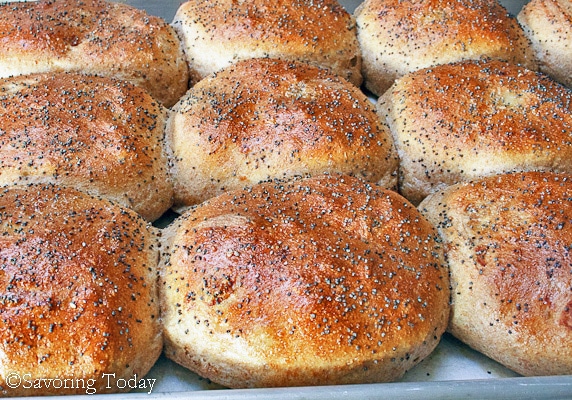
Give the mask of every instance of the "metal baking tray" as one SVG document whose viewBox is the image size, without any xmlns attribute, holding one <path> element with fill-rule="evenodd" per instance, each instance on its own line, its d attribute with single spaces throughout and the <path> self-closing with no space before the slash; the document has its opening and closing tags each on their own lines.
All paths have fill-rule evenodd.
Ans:
<svg viewBox="0 0 572 400">
<path fill-rule="evenodd" d="M 434 352 L 406 374 L 399 382 L 390 383 L 351 385 L 258 389 L 226 389 L 202 378 L 162 356 L 146 377 L 156 380 L 151 393 L 146 389 L 125 394 L 70 396 L 74 399 L 119 398 L 138 399 L 149 398 L 229 400 L 292 399 L 312 399 L 321 400 L 354 399 L 358 400 L 377 399 L 425 399 L 532 399 L 572 399 L 572 376 L 522 377 L 483 355 L 471 349 L 446 333 Z M 177 9 L 183 0 L 120 0 L 171 22 Z M 515 16 L 527 0 L 500 0 L 509 12 Z M 341 3 L 351 14 L 362 0 L 340 0 Z M 70 399 L 69 395 L 54 398 Z"/>
</svg>

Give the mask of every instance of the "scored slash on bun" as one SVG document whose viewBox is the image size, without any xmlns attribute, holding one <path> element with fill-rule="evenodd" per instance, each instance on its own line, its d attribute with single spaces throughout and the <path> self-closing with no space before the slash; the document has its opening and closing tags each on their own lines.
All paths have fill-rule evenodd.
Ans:
<svg viewBox="0 0 572 400">
<path fill-rule="evenodd" d="M 509 15 L 505 8 L 495 0 L 366 0 L 354 11 L 357 27 L 357 34 L 362 53 L 364 84 L 369 90 L 379 96 L 383 94 L 396 79 L 410 72 L 436 65 L 466 60 L 485 58 L 499 59 L 522 65 L 533 70 L 537 68 L 535 57 L 528 40 L 515 18 Z"/>
<path fill-rule="evenodd" d="M 358 88 L 327 70 L 301 63 L 269 59 L 252 59 L 241 61 L 199 82 L 174 106 L 167 125 L 167 140 L 173 152 L 173 176 L 175 188 L 175 207 L 180 209 L 200 202 L 228 190 L 238 189 L 265 180 L 276 178 L 283 179 L 298 175 L 338 172 L 354 175 L 387 187 L 396 186 L 398 159 L 389 130 L 379 119 L 371 102 Z"/>
<path fill-rule="evenodd" d="M 400 159 L 399 176 L 400 193 L 416 204 L 431 192 L 455 183 L 502 172 L 532 170 L 553 170 L 557 172 L 572 172 L 572 143 L 569 136 L 572 131 L 572 91 L 543 75 L 503 61 L 491 60 L 487 61 L 468 61 L 432 67 L 411 73 L 401 78 L 378 100 L 377 111 L 390 127 Z"/>
<path fill-rule="evenodd" d="M 269 182 L 215 197 L 189 210 L 164 230 L 160 289 L 166 356 L 213 381 L 229 387 L 316 385 L 392 381 L 419 362 L 435 348 L 447 324 L 449 311 L 449 281 L 436 231 L 409 202 L 396 193 L 348 176 L 323 176 L 284 182 Z"/>
<path fill-rule="evenodd" d="M 105 77 L 89 76 L 76 73 L 47 73 L 17 76 L 0 80 L 0 184 L 56 183 L 81 189 L 92 194 L 102 195 L 119 203 L 132 208 L 149 220 L 155 220 L 171 207 L 173 199 L 173 189 L 168 169 L 168 157 L 164 139 L 167 110 L 143 90 L 127 82 Z"/>
<path fill-rule="evenodd" d="M 525 33 L 532 43 L 532 47 L 539 61 L 539 69 L 561 83 L 572 88 L 572 2 L 568 0 L 532 0 L 526 3 L 517 16 L 518 20 L 523 27 Z"/>
<path fill-rule="evenodd" d="M 189 77 L 188 68 L 180 40 L 172 27 L 160 18 L 128 5 L 100 0 L 41 0 L 30 2 L 12 2 L 0 5 L 0 38 L 2 42 L 2 53 L 0 59 L 0 77 L 43 72 L 75 71 L 97 75 L 110 76 L 129 81 L 143 88 L 169 108 L 187 91 Z"/>
<path fill-rule="evenodd" d="M 300 0 L 276 0 L 272 1 L 260 0 L 239 1 L 229 0 L 190 0 L 181 4 L 175 16 L 172 24 L 182 40 L 190 69 L 191 82 L 196 82 L 219 70 L 227 67 L 234 62 L 245 59 L 266 57 L 305 62 L 330 69 L 359 87 L 362 82 L 361 71 L 361 55 L 356 36 L 355 23 L 352 16 L 335 0 L 318 0 L 309 2 Z"/>
<path fill-rule="evenodd" d="M 0 395 L 19 396 L 62 394 L 62 388 L 44 386 L 40 389 L 28 386 L 24 380 L 15 388 L 13 379 L 6 382 L 12 372 L 32 382 L 36 379 L 94 379 L 93 387 L 98 394 L 120 389 L 101 378 L 104 373 L 115 374 L 114 379 L 127 379 L 146 374 L 158 358 L 162 349 L 162 340 L 157 289 L 158 242 L 152 227 L 133 211 L 73 189 L 47 185 L 29 185 L 25 187 L 5 186 L 0 189 L 0 225 L 2 245 L 0 254 Z M 85 387 L 65 388 L 65 394 L 86 394 Z"/>
<path fill-rule="evenodd" d="M 451 274 L 452 296 L 452 310 L 449 331 L 458 338 L 480 352 L 522 375 L 559 375 L 572 374 L 572 289 L 572 274 L 570 268 L 572 225 L 572 175 L 543 172 L 524 172 L 489 177 L 451 186 L 426 198 L 418 207 L 438 229 L 442 237 Z"/>
</svg>

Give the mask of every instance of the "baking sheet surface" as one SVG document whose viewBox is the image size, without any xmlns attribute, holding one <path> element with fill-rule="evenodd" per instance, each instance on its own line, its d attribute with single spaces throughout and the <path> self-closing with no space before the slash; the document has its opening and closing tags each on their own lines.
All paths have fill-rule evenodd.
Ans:
<svg viewBox="0 0 572 400">
<path fill-rule="evenodd" d="M 77 396 L 73 398 L 128 398 L 211 399 L 260 399 L 264 398 L 281 399 L 361 399 L 454 399 L 469 398 L 492 399 L 572 399 L 572 376 L 524 378 L 462 344 L 454 338 L 446 334 L 437 348 L 433 353 L 405 375 L 401 381 L 393 383 L 301 388 L 291 388 L 236 390 L 225 389 L 202 378 L 180 366 L 162 357 L 146 376 L 157 380 L 150 395 L 148 389 L 126 395 L 93 395 Z M 170 23 L 182 0 L 123 0 L 122 2 L 147 10 L 148 13 L 160 16 Z M 519 11 L 525 0 L 504 0 L 500 2 L 514 15 Z M 342 5 L 351 13 L 360 2 L 359 0 L 341 0 Z M 63 399 L 70 399 L 70 396 L 64 396 Z"/>
</svg>

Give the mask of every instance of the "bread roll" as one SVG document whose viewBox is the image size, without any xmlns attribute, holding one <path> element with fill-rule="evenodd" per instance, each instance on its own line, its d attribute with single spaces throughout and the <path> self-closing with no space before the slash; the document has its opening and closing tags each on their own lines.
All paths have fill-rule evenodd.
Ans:
<svg viewBox="0 0 572 400">
<path fill-rule="evenodd" d="M 196 82 L 212 73 L 227 67 L 238 60 L 267 57 L 301 61 L 327 68 L 358 86 L 362 83 L 361 68 L 361 55 L 356 36 L 355 23 L 352 16 L 335 0 L 319 0 L 310 2 L 301 0 L 275 0 L 270 2 L 263 0 L 238 1 L 228 0 L 190 0 L 182 3 L 177 11 L 172 24 L 177 31 L 183 43 L 190 69 L 191 81 Z"/>
<path fill-rule="evenodd" d="M 536 56 L 539 61 L 539 69 L 564 85 L 572 88 L 572 2 L 568 0 L 531 0 L 522 8 L 517 17 L 531 43 Z"/>
<path fill-rule="evenodd" d="M 363 72 L 365 87 L 377 95 L 382 95 L 396 79 L 410 72 L 436 65 L 460 61 L 487 58 L 499 59 L 523 65 L 530 69 L 536 69 L 537 65 L 530 44 L 518 23 L 497 0 L 365 0 L 354 12 L 357 25 L 357 34 L 363 58 Z"/>
<path fill-rule="evenodd" d="M 409 202 L 395 193 L 350 177 L 324 176 L 305 179 L 260 184 L 248 189 L 226 193 L 205 202 L 181 216 L 162 233 L 167 250 L 162 258 L 160 293 L 163 314 L 166 356 L 217 383 L 233 388 L 250 387 L 335 384 L 392 381 L 419 362 L 435 348 L 447 324 L 449 309 L 448 271 L 443 267 L 442 250 L 434 229 Z"/>
<path fill-rule="evenodd" d="M 47 185 L 30 185 L 26 187 L 2 187 L 0 194 L 0 229 L 2 233 L 2 246 L 0 250 L 0 390 L 1 396 L 22 396 L 107 393 L 120 390 L 122 385 L 118 380 L 144 376 L 159 357 L 162 347 L 162 341 L 157 292 L 157 274 L 158 250 L 156 237 L 150 226 L 133 211 L 73 189 Z M 115 374 L 109 380 L 102 374 Z"/>
<path fill-rule="evenodd" d="M 572 375 L 572 275 L 570 269 L 570 239 L 572 235 L 572 175 L 562 175 L 546 172 L 525 172 L 482 178 L 473 182 L 454 185 L 425 199 L 419 208 L 438 229 L 442 237 L 451 274 L 452 294 L 452 310 L 449 331 L 463 342 L 522 375 Z"/>
<path fill-rule="evenodd" d="M 167 137 L 174 154 L 175 207 L 179 209 L 198 203 L 228 190 L 238 189 L 268 179 L 332 172 L 352 174 L 388 187 L 395 186 L 398 160 L 388 128 L 381 123 L 375 112 L 375 107 L 359 89 L 328 71 L 301 63 L 267 59 L 252 59 L 241 61 L 199 82 L 175 105 L 168 121 Z"/>
<path fill-rule="evenodd" d="M 141 89 L 127 82 L 104 77 L 88 76 L 75 73 L 45 73 L 0 79 L 0 184 L 50 182 L 75 187 L 90 193 L 101 195 L 134 209 L 149 220 L 154 220 L 171 207 L 173 199 L 173 190 L 168 169 L 168 157 L 164 139 L 167 110 Z"/>
<path fill-rule="evenodd" d="M 139 85 L 167 106 L 172 106 L 188 89 L 188 68 L 180 41 L 174 30 L 163 20 L 125 4 L 95 0 L 41 0 L 36 2 L 11 3 L 0 5 L 0 38 L 2 45 L 0 60 L 0 77 L 41 72 L 74 71 L 120 78 Z"/>
<path fill-rule="evenodd" d="M 455 183 L 502 172 L 530 170 L 553 170 L 559 172 L 572 172 L 572 120 L 571 91 L 545 76 L 502 61 L 469 61 L 448 65 L 443 65 L 417 71 L 401 78 L 378 101 L 377 109 L 381 118 L 386 118 L 391 129 L 400 158 L 400 192 L 416 205 L 429 193 Z"/>
</svg>

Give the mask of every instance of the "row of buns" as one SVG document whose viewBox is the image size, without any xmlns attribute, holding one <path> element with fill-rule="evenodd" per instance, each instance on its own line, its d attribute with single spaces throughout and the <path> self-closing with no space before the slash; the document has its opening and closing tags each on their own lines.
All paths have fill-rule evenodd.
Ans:
<svg viewBox="0 0 572 400">
<path fill-rule="evenodd" d="M 0 278 L 1 395 L 6 396 L 109 393 L 127 389 L 117 382 L 145 376 L 161 354 L 216 383 L 233 388 L 351 384 L 395 381 L 433 352 L 446 330 L 482 353 L 524 376 L 572 374 L 572 356 L 568 344 L 571 334 L 570 224 L 572 209 L 572 175 L 536 171 L 495 175 L 457 184 L 428 196 L 417 208 L 395 192 L 347 175 L 327 175 L 261 183 L 221 194 L 183 213 L 168 227 L 158 230 L 132 210 L 72 188 L 48 184 L 3 186 L 0 196 L 2 239 Z"/>
<path fill-rule="evenodd" d="M 143 90 L 122 80 L 74 73 L 49 73 L 17 76 L 0 80 L 1 183 L 61 183 L 102 195 L 134 209 L 152 222 L 173 206 L 178 212 L 222 193 L 267 180 L 328 173 L 345 173 L 396 190 L 416 205 L 431 192 L 457 182 L 503 172 L 533 170 L 571 172 L 572 91 L 548 77 L 507 62 L 492 60 L 458 62 L 420 70 L 403 76 L 374 104 L 358 88 L 328 71 L 302 63 L 268 59 L 243 60 L 197 83 L 170 110 L 164 107 Z"/>
<path fill-rule="evenodd" d="M 261 0 L 247 2 L 191 0 L 182 3 L 170 23 L 128 5 L 100 0 L 42 0 L 37 2 L 7 3 L 0 8 L 0 36 L 3 41 L 3 55 L 0 61 L 0 77 L 40 72 L 73 71 L 116 77 L 139 85 L 167 107 L 171 106 L 192 86 L 200 80 L 241 60 L 255 58 L 278 58 L 291 61 L 299 61 L 326 68 L 359 87 L 363 83 L 374 95 L 381 96 L 397 78 L 422 68 L 459 61 L 487 58 L 503 60 L 546 73 L 564 85 L 570 85 L 571 52 L 569 47 L 571 6 L 567 0 L 532 0 L 514 17 L 496 0 L 432 0 L 428 1 L 364 0 L 351 15 L 336 0 L 304 1 L 275 1 L 269 4 Z"/>
<path fill-rule="evenodd" d="M 524 375 L 571 373 L 570 354 L 558 350 L 570 337 L 570 281 L 567 240 L 571 116 L 570 89 L 509 60 L 467 60 L 402 72 L 373 104 L 356 85 L 371 82 L 362 63 L 359 40 L 335 39 L 342 47 L 328 52 L 320 46 L 329 39 L 328 25 L 315 14 L 327 8 L 341 25 L 334 31 L 357 36 L 361 28 L 359 15 L 373 3 L 365 1 L 355 20 L 335 3 L 315 2 L 290 21 L 285 4 L 275 3 L 280 11 L 269 11 L 269 5 L 216 2 L 189 2 L 180 8 L 172 28 L 122 5 L 94 1 L 78 18 L 104 26 L 116 11 L 133 26 L 153 27 L 128 60 L 144 60 L 160 74 L 152 79 L 171 95 L 157 101 L 157 88 L 143 87 L 125 75 L 103 77 L 104 72 L 84 67 L 103 54 L 91 49 L 75 72 L 27 74 L 3 79 L 1 89 L 2 215 L 6 244 L 2 254 L 3 352 L 13 363 L 2 365 L 3 373 L 32 371 L 33 376 L 99 377 L 107 371 L 126 378 L 149 371 L 165 341 L 165 354 L 203 376 L 229 387 L 274 386 L 392 381 L 432 352 L 446 328 L 475 348 Z M 214 43 L 201 37 L 214 31 L 226 39 L 250 37 L 261 58 L 246 59 L 229 45 L 220 47 L 220 57 L 231 55 L 231 62 L 207 56 Z M 56 15 L 74 16 L 75 2 L 58 1 L 12 6 L 47 23 Z M 272 26 L 287 27 L 291 33 L 265 46 L 246 29 L 263 27 L 266 14 Z M 61 24 L 51 42 L 52 51 L 80 47 L 82 28 L 63 34 Z M 448 2 L 426 2 L 432 6 L 424 21 L 441 26 L 455 14 Z M 166 229 L 157 230 L 139 218 L 154 221 L 171 206 L 184 214 Z M 167 64 L 179 66 L 177 73 L 162 66 L 161 57 L 146 55 L 143 44 L 165 34 L 170 45 L 156 45 Z M 311 39 L 294 46 L 301 20 L 316 29 Z M 466 8 L 492 7 L 491 21 L 503 20 L 495 2 L 470 1 Z M 280 42 L 300 53 L 286 60 L 273 59 Z M 12 38 L 27 32 L 41 37 L 42 24 L 24 25 Z M 120 47 L 92 36 L 86 40 L 100 50 Z M 213 64 L 216 72 L 192 72 L 200 59 Z M 196 38 L 184 31 L 190 19 L 202 29 Z M 115 41 L 130 37 L 123 27 L 109 35 Z M 193 87 L 172 93 L 171 88 L 186 86 L 189 70 Z M 7 395 L 39 393 L 9 391 L 5 380 L 0 385 Z M 75 348 L 60 350 L 67 334 Z M 333 72 L 322 68 L 324 59 L 337 65 Z M 61 66 L 61 58 L 49 56 L 48 64 Z M 472 53 L 461 40 L 456 44 L 463 52 Z M 307 52 L 318 56 L 305 65 Z M 183 52 L 174 42 L 180 34 Z M 397 38 L 413 34 L 393 31 Z M 399 26 L 410 24 L 402 14 Z M 13 57 L 35 65 L 20 54 Z M 519 266 L 527 273 L 519 281 Z M 294 1 L 292 9 L 306 7 Z"/>
</svg>

